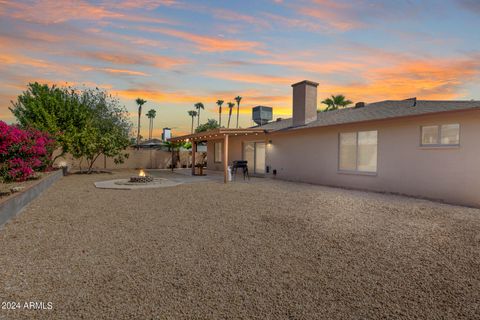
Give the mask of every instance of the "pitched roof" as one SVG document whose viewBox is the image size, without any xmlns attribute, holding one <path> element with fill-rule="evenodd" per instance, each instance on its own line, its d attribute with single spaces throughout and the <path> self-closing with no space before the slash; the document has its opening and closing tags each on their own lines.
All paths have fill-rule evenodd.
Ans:
<svg viewBox="0 0 480 320">
<path fill-rule="evenodd" d="M 414 99 L 409 99 L 405 100 L 388 100 L 367 104 L 363 107 L 359 108 L 348 108 L 324 112 L 318 112 L 316 120 L 305 125 L 293 127 L 291 118 L 278 121 L 274 121 L 262 126 L 257 127 L 270 131 L 286 130 L 336 125 L 352 123 L 375 120 L 383 120 L 409 116 L 426 115 L 426 114 L 453 111 L 476 109 L 480 109 L 480 101 L 446 101 L 424 100 L 416 100 L 416 105 Z"/>
</svg>

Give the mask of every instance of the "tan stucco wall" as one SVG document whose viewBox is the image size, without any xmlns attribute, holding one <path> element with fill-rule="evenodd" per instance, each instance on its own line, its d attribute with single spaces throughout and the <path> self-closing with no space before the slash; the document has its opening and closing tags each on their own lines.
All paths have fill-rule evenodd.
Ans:
<svg viewBox="0 0 480 320">
<path fill-rule="evenodd" d="M 243 141 L 265 141 L 265 137 L 262 133 L 258 135 L 250 135 L 246 136 L 242 135 L 229 137 L 229 152 L 228 161 L 230 165 L 234 160 L 243 160 Z M 207 169 L 212 170 L 223 170 L 223 156 L 222 158 L 222 162 L 216 163 L 214 161 L 214 142 L 222 142 L 222 149 L 223 147 L 223 139 L 219 139 L 217 140 L 211 140 L 207 142 Z"/>
<path fill-rule="evenodd" d="M 125 162 L 121 164 L 115 164 L 112 158 L 106 158 L 106 169 L 136 169 L 140 168 L 149 169 L 164 169 L 169 167 L 172 159 L 171 152 L 159 150 L 146 150 L 142 149 L 138 150 L 134 149 L 129 149 L 124 152 L 129 154 L 128 159 L 125 159 Z M 56 159 L 56 165 L 63 161 L 67 162 L 70 168 L 76 170 L 81 168 L 86 170 L 87 166 L 87 161 L 80 159 L 75 159 L 70 155 L 68 154 L 63 157 Z M 191 152 L 187 151 L 180 151 L 180 160 L 177 164 L 178 167 L 191 164 Z M 93 168 L 98 169 L 104 169 L 105 164 L 103 154 L 95 162 Z M 201 153 L 197 153 L 196 155 L 197 163 L 201 158 Z"/>
<path fill-rule="evenodd" d="M 299 130 L 286 133 L 269 135 L 272 143 L 267 145 L 266 164 L 277 170 L 276 178 L 300 181 L 326 185 L 390 192 L 443 200 L 449 202 L 467 205 L 480 206 L 480 111 L 471 111 L 460 113 L 453 113 L 360 124 Z M 361 131 L 378 129 L 378 145 L 377 176 L 338 173 L 338 136 L 340 132 Z M 452 148 L 420 148 L 420 126 L 434 124 L 446 124 L 449 123 L 460 123 L 460 146 Z"/>
</svg>

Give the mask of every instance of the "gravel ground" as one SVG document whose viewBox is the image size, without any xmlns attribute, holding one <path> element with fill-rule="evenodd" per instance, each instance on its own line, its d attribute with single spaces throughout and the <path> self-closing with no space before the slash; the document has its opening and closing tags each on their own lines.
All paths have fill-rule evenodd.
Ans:
<svg viewBox="0 0 480 320">
<path fill-rule="evenodd" d="M 342 319 L 480 319 L 480 210 L 395 196 L 260 179 L 226 185 L 216 182 L 185 184 L 170 188 L 135 190 L 102 190 L 93 188 L 94 181 L 128 177 L 130 172 L 107 175 L 70 176 L 62 179 L 36 200 L 18 217 L 0 230 L 0 300 L 21 302 L 21 310 L 0 310 L 0 319 Z M 53 302 L 53 310 L 29 310 L 23 308 L 23 302 Z"/>
</svg>

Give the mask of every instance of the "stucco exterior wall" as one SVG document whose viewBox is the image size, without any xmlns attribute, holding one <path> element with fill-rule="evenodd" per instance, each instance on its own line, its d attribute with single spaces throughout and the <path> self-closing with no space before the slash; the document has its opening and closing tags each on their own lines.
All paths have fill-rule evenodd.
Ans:
<svg viewBox="0 0 480 320">
<path fill-rule="evenodd" d="M 246 136 L 242 135 L 229 137 L 229 152 L 228 161 L 230 165 L 234 160 L 243 160 L 243 142 L 250 141 L 265 141 L 265 137 L 262 133 L 258 135 L 250 135 Z M 220 171 L 223 170 L 223 151 L 222 154 L 222 162 L 214 163 L 214 142 L 221 142 L 223 147 L 223 137 L 216 140 L 209 140 L 207 143 L 207 169 L 212 170 L 216 170 Z"/>
<path fill-rule="evenodd" d="M 277 170 L 276 178 L 327 185 L 396 193 L 442 200 L 447 202 L 480 207 L 480 111 L 468 111 L 467 112 L 418 117 L 358 124 L 300 130 L 268 135 L 272 143 L 267 145 L 266 165 Z M 340 132 L 378 130 L 377 175 L 347 174 L 338 172 L 338 141 Z M 425 148 L 420 146 L 420 127 L 427 125 L 447 124 L 450 123 L 460 123 L 460 147 Z"/>
</svg>

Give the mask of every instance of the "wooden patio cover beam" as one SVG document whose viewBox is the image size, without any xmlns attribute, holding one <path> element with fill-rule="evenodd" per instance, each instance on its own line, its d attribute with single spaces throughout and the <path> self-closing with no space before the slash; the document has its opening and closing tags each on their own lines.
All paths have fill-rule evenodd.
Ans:
<svg viewBox="0 0 480 320">
<path fill-rule="evenodd" d="M 266 133 L 264 129 L 255 128 L 237 129 L 230 129 L 221 128 L 217 129 L 211 130 L 205 132 L 195 133 L 193 134 L 170 138 L 169 141 L 173 142 L 177 142 L 196 141 L 201 141 L 217 139 L 223 139 L 223 136 L 228 135 L 232 136 L 233 135 L 240 135 L 261 134 Z"/>
</svg>

